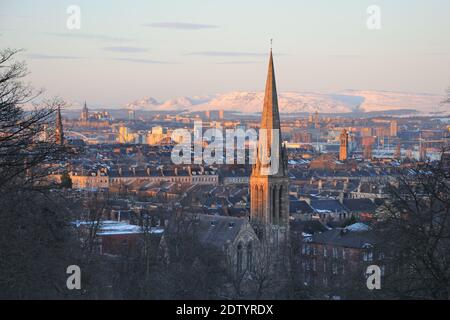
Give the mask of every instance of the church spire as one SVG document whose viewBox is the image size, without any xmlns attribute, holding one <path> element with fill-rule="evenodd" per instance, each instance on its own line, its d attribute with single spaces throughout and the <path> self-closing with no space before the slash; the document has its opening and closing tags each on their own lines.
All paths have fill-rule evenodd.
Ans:
<svg viewBox="0 0 450 320">
<path fill-rule="evenodd" d="M 55 132 L 56 138 L 56 143 L 59 145 L 63 145 L 64 143 L 64 137 L 62 121 L 60 106 L 59 105 L 57 110 L 56 117 L 56 128 Z"/>
<path fill-rule="evenodd" d="M 81 114 L 81 119 L 83 122 L 87 122 L 89 118 L 89 112 L 88 110 L 86 101 L 85 100 L 84 104 Z"/>
<path fill-rule="evenodd" d="M 256 162 L 252 169 L 252 173 L 250 179 L 250 195 L 251 199 L 250 210 L 250 215 L 251 221 L 258 222 L 268 225 L 277 226 L 285 229 L 289 227 L 289 201 L 288 197 L 289 187 L 289 182 L 287 160 L 287 155 L 281 143 L 281 129 L 276 85 L 272 49 L 270 52 L 268 71 L 266 82 L 264 102 L 260 129 Z"/>
<path fill-rule="evenodd" d="M 261 129 L 280 129 L 280 122 L 278 106 L 278 102 L 276 84 L 274 67 L 272 49 L 270 50 L 269 63 L 267 77 L 266 82 L 264 102 L 261 124 Z"/>
<path fill-rule="evenodd" d="M 285 173 L 284 157 L 283 153 L 280 120 L 278 105 L 277 91 L 273 59 L 272 48 L 270 49 L 269 62 L 266 83 L 263 109 L 260 127 L 260 137 L 258 145 L 258 150 L 255 169 L 254 169 L 255 173 L 259 172 L 260 174 L 267 175 L 267 167 L 269 167 L 276 170 L 271 170 L 271 175 L 284 175 Z M 265 165 L 261 163 L 261 159 L 270 158 L 270 164 L 265 161 Z"/>
</svg>

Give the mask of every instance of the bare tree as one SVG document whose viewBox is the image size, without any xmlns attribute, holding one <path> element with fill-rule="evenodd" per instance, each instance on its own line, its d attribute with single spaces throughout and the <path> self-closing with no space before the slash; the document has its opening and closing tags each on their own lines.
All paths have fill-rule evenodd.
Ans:
<svg viewBox="0 0 450 320">
<path fill-rule="evenodd" d="M 90 294 L 90 284 L 96 282 L 94 278 L 84 277 L 83 290 L 69 291 L 66 286 L 66 268 L 70 265 L 80 265 L 86 272 L 81 246 L 71 224 L 73 218 L 68 199 L 64 199 L 59 192 L 49 183 L 43 183 L 49 172 L 48 168 L 66 154 L 64 148 L 56 144 L 54 138 L 53 122 L 56 110 L 64 105 L 63 101 L 57 98 L 43 102 L 40 106 L 30 105 L 41 92 L 36 92 L 28 85 L 23 83 L 23 79 L 27 74 L 25 63 L 14 61 L 18 50 L 0 50 L 0 271 L 0 297 L 8 299 L 33 298 L 81 298 Z"/>
<path fill-rule="evenodd" d="M 390 198 L 384 209 L 380 218 L 381 222 L 377 224 L 378 237 L 381 241 L 380 250 L 386 255 L 386 273 L 383 292 L 388 298 L 450 299 L 450 173 L 443 160 L 434 163 L 430 162 L 417 168 L 412 172 L 399 176 L 397 181 L 390 189 Z"/>
<path fill-rule="evenodd" d="M 45 175 L 45 171 L 38 172 L 38 167 L 52 159 L 57 159 L 61 147 L 54 144 L 52 124 L 56 109 L 65 104 L 62 100 L 56 98 L 45 102 L 39 106 L 30 104 L 42 91 L 35 92 L 32 87 L 23 83 L 22 79 L 28 74 L 25 64 L 14 60 L 17 50 L 6 49 L 0 51 L 0 191 L 6 191 L 12 183 L 17 187 L 18 180 L 24 187 L 35 184 L 35 180 Z M 48 139 L 38 139 L 46 130 L 49 134 Z M 27 104 L 28 108 L 24 109 Z"/>
</svg>

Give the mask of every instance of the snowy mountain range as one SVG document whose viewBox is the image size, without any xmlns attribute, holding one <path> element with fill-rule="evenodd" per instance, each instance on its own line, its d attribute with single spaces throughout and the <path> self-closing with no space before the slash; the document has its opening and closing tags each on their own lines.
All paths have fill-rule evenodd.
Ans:
<svg viewBox="0 0 450 320">
<path fill-rule="evenodd" d="M 312 113 L 317 111 L 321 113 L 375 112 L 406 109 L 424 113 L 450 113 L 450 105 L 440 103 L 444 100 L 444 96 L 429 94 L 419 94 L 383 91 L 361 90 L 349 90 L 339 93 L 285 92 L 278 93 L 280 113 L 292 113 L 303 112 Z M 238 111 L 246 113 L 261 112 L 265 92 L 231 92 L 229 93 L 189 97 L 180 97 L 160 102 L 153 98 L 147 97 L 127 104 L 125 108 L 153 111 L 176 110 L 180 111 L 184 110 L 193 111 L 215 110 Z"/>
</svg>

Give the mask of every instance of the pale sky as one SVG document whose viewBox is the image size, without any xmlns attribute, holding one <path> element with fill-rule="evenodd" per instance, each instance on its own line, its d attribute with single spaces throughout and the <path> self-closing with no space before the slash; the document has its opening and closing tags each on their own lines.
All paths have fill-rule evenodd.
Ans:
<svg viewBox="0 0 450 320">
<path fill-rule="evenodd" d="M 292 91 L 337 92 L 348 89 L 380 90 L 443 94 L 450 83 L 450 0 L 314 0 L 271 0 L 130 0 L 126 1 L 112 0 L 0 0 L 0 48 L 10 47 L 26 49 L 21 59 L 26 60 L 31 73 L 29 79 L 35 87 L 44 87 L 49 95 L 59 95 L 73 101 L 87 101 L 93 105 L 119 106 L 148 95 L 162 100 L 173 97 L 221 93 L 232 91 L 261 91 L 264 87 L 269 47 L 272 37 L 277 81 L 279 91 Z M 368 5 L 378 5 L 381 10 L 381 30 L 369 30 L 366 25 Z M 81 10 L 81 30 L 69 30 L 65 24 L 69 15 L 66 11 L 69 5 L 78 5 Z"/>
</svg>

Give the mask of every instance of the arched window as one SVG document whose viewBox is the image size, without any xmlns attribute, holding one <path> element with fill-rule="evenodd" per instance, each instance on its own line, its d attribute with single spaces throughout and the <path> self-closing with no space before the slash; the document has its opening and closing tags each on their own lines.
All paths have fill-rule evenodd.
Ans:
<svg viewBox="0 0 450 320">
<path fill-rule="evenodd" d="M 283 198 L 284 190 L 283 186 L 280 186 L 278 194 L 279 199 L 278 200 L 278 209 L 277 207 L 278 213 L 278 217 L 279 223 L 284 223 L 284 216 L 283 218 L 281 207 L 282 209 L 282 204 L 284 203 Z"/>
<path fill-rule="evenodd" d="M 243 247 L 241 243 L 239 243 L 237 247 L 237 272 L 238 274 L 242 273 L 243 253 Z"/>
<path fill-rule="evenodd" d="M 263 218 L 263 188 L 262 186 L 258 186 L 258 195 L 257 199 L 258 203 L 258 218 L 261 219 Z"/>
<path fill-rule="evenodd" d="M 247 270 L 249 271 L 253 271 L 253 247 L 252 242 L 249 242 L 247 246 Z"/>
<path fill-rule="evenodd" d="M 275 224 L 277 223 L 277 209 L 276 205 L 277 195 L 277 189 L 275 185 L 272 190 L 272 200 L 271 198 L 272 204 L 272 223 Z"/>
</svg>

